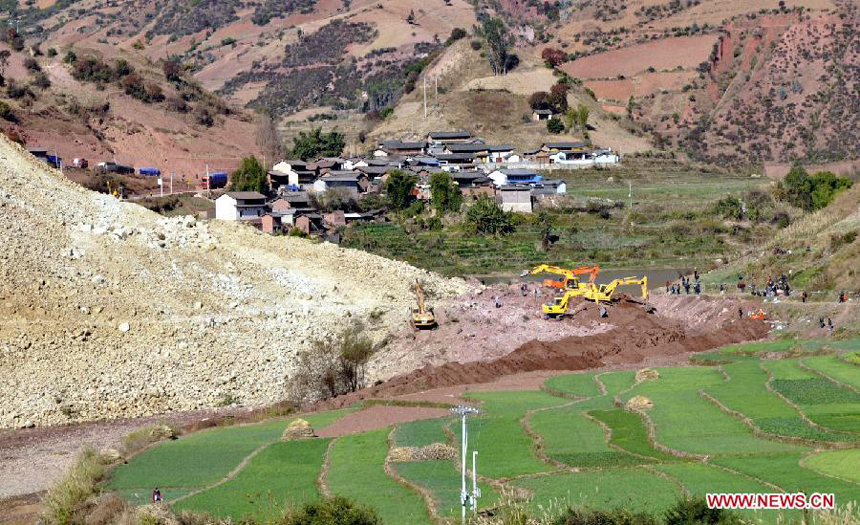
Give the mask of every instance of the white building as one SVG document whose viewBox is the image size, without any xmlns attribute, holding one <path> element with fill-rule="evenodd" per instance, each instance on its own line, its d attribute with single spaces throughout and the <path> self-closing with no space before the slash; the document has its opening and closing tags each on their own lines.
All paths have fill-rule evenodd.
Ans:
<svg viewBox="0 0 860 525">
<path fill-rule="evenodd" d="M 215 202 L 216 208 L 216 219 L 232 221 L 255 220 L 260 219 L 263 215 L 267 213 L 266 197 L 258 192 L 246 191 L 242 192 L 229 192 L 224 194 L 217 198 Z"/>
</svg>

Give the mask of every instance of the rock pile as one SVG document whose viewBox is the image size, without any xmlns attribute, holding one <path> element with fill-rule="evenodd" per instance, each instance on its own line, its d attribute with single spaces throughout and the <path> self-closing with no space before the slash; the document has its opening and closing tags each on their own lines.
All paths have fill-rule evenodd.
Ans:
<svg viewBox="0 0 860 525">
<path fill-rule="evenodd" d="M 414 301 L 409 285 L 418 277 L 437 301 L 469 291 L 465 281 L 446 279 L 403 263 L 328 244 L 293 238 L 268 236 L 241 224 L 198 220 L 191 217 L 165 218 L 134 204 L 83 189 L 0 136 L 0 378 L 0 428 L 64 423 L 107 418 L 141 416 L 217 406 L 226 397 L 250 406 L 283 400 L 300 354 L 315 341 L 361 319 L 376 342 L 407 321 L 408 308 Z"/>
<path fill-rule="evenodd" d="M 650 368 L 645 368 L 637 371 L 635 376 L 635 380 L 637 383 L 643 381 L 657 379 L 660 377 L 659 372 Z"/>
</svg>

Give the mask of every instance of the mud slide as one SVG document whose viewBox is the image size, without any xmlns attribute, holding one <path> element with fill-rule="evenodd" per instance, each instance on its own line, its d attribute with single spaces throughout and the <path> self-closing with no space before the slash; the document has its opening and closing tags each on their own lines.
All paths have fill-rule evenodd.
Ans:
<svg viewBox="0 0 860 525">
<path fill-rule="evenodd" d="M 503 357 L 484 362 L 450 363 L 439 366 L 428 366 L 355 393 L 328 401 L 325 405 L 346 406 L 361 399 L 390 397 L 443 387 L 472 383 L 485 383 L 511 374 L 542 370 L 581 370 L 613 365 L 637 364 L 646 359 L 664 358 L 708 350 L 729 344 L 764 338 L 770 329 L 763 321 L 748 319 L 725 319 L 706 327 L 688 328 L 689 324 L 664 316 L 647 313 L 641 305 L 622 301 L 610 309 L 613 328 L 594 335 L 567 337 L 552 342 L 530 341 Z M 591 305 L 577 315 L 598 318 L 598 309 Z"/>
</svg>

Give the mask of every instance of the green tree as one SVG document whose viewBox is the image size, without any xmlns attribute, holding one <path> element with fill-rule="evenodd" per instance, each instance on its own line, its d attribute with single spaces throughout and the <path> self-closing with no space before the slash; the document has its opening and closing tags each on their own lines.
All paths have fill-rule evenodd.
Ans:
<svg viewBox="0 0 860 525">
<path fill-rule="evenodd" d="M 495 75 L 505 74 L 507 72 L 508 56 L 508 30 L 503 21 L 499 18 L 487 18 L 483 24 L 483 34 L 488 46 L 488 59 L 492 70 Z"/>
<path fill-rule="evenodd" d="M 341 154 L 345 146 L 345 137 L 335 129 L 327 133 L 322 133 L 321 128 L 316 128 L 309 132 L 300 132 L 298 137 L 293 137 L 293 146 L 290 152 L 290 156 L 305 161 L 316 159 L 322 157 L 335 157 Z"/>
<path fill-rule="evenodd" d="M 358 504 L 340 496 L 330 497 L 316 502 L 305 504 L 299 511 L 289 512 L 281 522 L 281 525 L 382 525 L 382 521 L 373 509 Z"/>
<path fill-rule="evenodd" d="M 441 213 L 450 211 L 454 212 L 459 211 L 462 200 L 462 194 L 459 188 L 453 181 L 450 175 L 444 172 L 439 172 L 433 174 L 430 178 L 430 186 L 433 206 Z"/>
<path fill-rule="evenodd" d="M 229 189 L 231 191 L 256 191 L 262 193 L 267 192 L 267 183 L 265 170 L 257 158 L 252 155 L 243 159 L 240 167 L 231 174 L 231 179 Z"/>
<path fill-rule="evenodd" d="M 715 204 L 714 213 L 726 219 L 730 219 L 739 220 L 743 218 L 743 206 L 740 200 L 734 197 L 729 196 L 720 200 Z"/>
<path fill-rule="evenodd" d="M 578 120 L 578 116 L 577 111 L 573 108 L 568 108 L 564 116 L 564 123 L 567 129 L 571 131 L 575 128 Z"/>
<path fill-rule="evenodd" d="M 393 170 L 389 175 L 386 185 L 386 190 L 389 206 L 395 210 L 402 210 L 408 208 L 415 199 L 413 191 L 418 180 L 416 176 L 404 172 L 399 170 Z"/>
<path fill-rule="evenodd" d="M 536 215 L 536 224 L 538 225 L 541 241 L 541 246 L 544 251 L 548 249 L 552 239 L 552 230 L 554 226 L 554 218 L 546 212 L 542 211 Z"/>
<path fill-rule="evenodd" d="M 826 207 L 839 192 L 852 186 L 853 182 L 849 179 L 837 176 L 830 172 L 820 172 L 810 176 L 802 166 L 796 165 L 789 172 L 777 188 L 776 195 L 779 199 L 785 201 L 806 211 L 815 211 Z"/>
<path fill-rule="evenodd" d="M 474 231 L 481 234 L 502 235 L 512 232 L 514 229 L 510 213 L 503 211 L 499 205 L 489 196 L 484 195 L 479 197 L 469 209 L 467 213 L 467 222 Z"/>
<path fill-rule="evenodd" d="M 587 132 L 587 128 L 589 115 L 589 109 L 585 106 L 579 103 L 577 110 L 577 114 L 578 124 L 580 128 L 583 132 Z"/>
<path fill-rule="evenodd" d="M 561 120 L 556 117 L 553 117 L 547 120 L 546 128 L 549 133 L 558 134 L 564 131 L 565 127 Z"/>
</svg>

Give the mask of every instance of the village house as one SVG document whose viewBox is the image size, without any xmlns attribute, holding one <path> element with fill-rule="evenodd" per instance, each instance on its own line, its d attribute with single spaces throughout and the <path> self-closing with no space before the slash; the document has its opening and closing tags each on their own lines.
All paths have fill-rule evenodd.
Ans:
<svg viewBox="0 0 860 525">
<path fill-rule="evenodd" d="M 453 173 L 451 176 L 455 184 L 457 184 L 460 190 L 464 196 L 475 197 L 482 195 L 494 196 L 495 192 L 492 180 L 482 171 L 462 171 L 457 173 Z"/>
<path fill-rule="evenodd" d="M 514 169 L 501 169 L 495 170 L 487 175 L 497 187 L 508 185 L 518 184 L 533 185 L 542 182 L 542 177 L 532 170 L 523 168 L 518 168 Z"/>
<path fill-rule="evenodd" d="M 497 189 L 497 201 L 504 211 L 527 213 L 532 213 L 533 209 L 532 206 L 531 187 L 523 185 L 505 185 Z"/>
<path fill-rule="evenodd" d="M 241 192 L 228 192 L 222 195 L 215 200 L 216 212 L 215 218 L 219 220 L 237 221 L 258 220 L 268 212 L 265 195 L 251 191 L 245 191 Z"/>
<path fill-rule="evenodd" d="M 282 192 L 279 197 L 270 203 L 270 209 L 276 213 L 285 213 L 289 210 L 297 210 L 306 211 L 315 209 L 307 192 Z"/>
<path fill-rule="evenodd" d="M 441 167 L 447 171 L 457 171 L 465 168 L 474 166 L 475 158 L 474 153 L 453 153 L 451 154 L 441 154 L 436 156 L 441 163 Z"/>
<path fill-rule="evenodd" d="M 282 214 L 278 213 L 266 213 L 261 218 L 261 229 L 264 233 L 275 234 L 283 232 Z"/>
<path fill-rule="evenodd" d="M 550 120 L 553 116 L 552 110 L 546 109 L 537 109 L 533 111 L 532 118 L 535 121 L 543 121 Z"/>
<path fill-rule="evenodd" d="M 314 182 L 313 187 L 313 191 L 320 193 L 332 190 L 342 191 L 352 198 L 357 199 L 360 193 L 366 193 L 369 184 L 366 175 L 358 171 L 338 171 L 330 173 Z"/>
<path fill-rule="evenodd" d="M 391 141 L 380 141 L 377 148 L 373 153 L 373 157 L 388 157 L 394 155 L 402 155 L 406 156 L 411 155 L 423 154 L 425 145 L 423 142 L 405 142 L 397 140 L 393 140 Z"/>
<path fill-rule="evenodd" d="M 438 131 L 430 132 L 427 137 L 427 145 L 443 145 L 466 142 L 473 137 L 469 131 L 460 131 Z"/>
<path fill-rule="evenodd" d="M 291 190 L 305 189 L 315 181 L 318 175 L 316 170 L 310 168 L 308 164 L 300 160 L 284 160 L 273 166 L 272 170 L 269 171 L 267 178 L 272 191 L 277 191 L 282 186 L 288 186 Z"/>
</svg>

